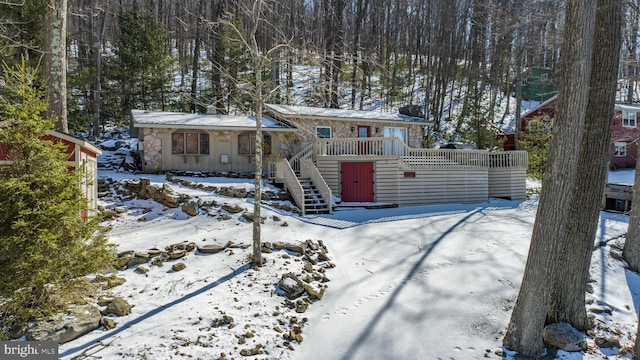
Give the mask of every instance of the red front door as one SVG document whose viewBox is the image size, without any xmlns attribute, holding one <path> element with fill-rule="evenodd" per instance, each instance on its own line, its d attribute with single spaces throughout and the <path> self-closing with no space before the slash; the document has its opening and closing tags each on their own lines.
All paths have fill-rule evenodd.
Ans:
<svg viewBox="0 0 640 360">
<path fill-rule="evenodd" d="M 341 184 L 342 200 L 345 202 L 373 202 L 374 200 L 373 162 L 343 162 L 341 165 Z"/>
</svg>

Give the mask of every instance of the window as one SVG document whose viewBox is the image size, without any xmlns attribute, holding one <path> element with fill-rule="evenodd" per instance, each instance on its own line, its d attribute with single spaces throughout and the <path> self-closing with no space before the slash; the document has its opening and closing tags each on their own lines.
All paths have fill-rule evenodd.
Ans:
<svg viewBox="0 0 640 360">
<path fill-rule="evenodd" d="M 325 138 L 331 138 L 332 136 L 332 129 L 331 127 L 323 126 L 317 126 L 316 129 L 316 138 L 320 138 L 318 139 Z"/>
<path fill-rule="evenodd" d="M 391 140 L 385 140 L 384 151 L 384 155 L 395 155 L 404 156 L 406 152 L 406 147 L 400 143 L 406 144 L 408 136 L 407 133 L 407 128 L 397 127 L 384 127 L 384 138 L 392 138 L 394 137 L 399 138 L 401 143 Z"/>
<path fill-rule="evenodd" d="M 238 155 L 255 155 L 255 133 L 249 134 L 238 134 Z M 262 145 L 264 154 L 271 154 L 272 143 L 271 139 L 271 135 L 267 134 L 263 134 L 263 140 Z"/>
<path fill-rule="evenodd" d="M 544 73 L 540 75 L 540 78 L 541 82 L 547 81 L 548 79 L 548 74 L 546 73 Z"/>
<path fill-rule="evenodd" d="M 172 154 L 181 155 L 198 155 L 209 154 L 209 134 L 196 132 L 176 132 L 172 134 Z"/>
<path fill-rule="evenodd" d="M 625 142 L 616 142 L 614 145 L 614 156 L 617 157 L 626 157 L 627 155 L 627 143 Z"/>
<path fill-rule="evenodd" d="M 636 123 L 636 112 L 622 111 L 622 123 L 623 127 L 631 127 L 635 128 L 637 126 Z"/>
</svg>

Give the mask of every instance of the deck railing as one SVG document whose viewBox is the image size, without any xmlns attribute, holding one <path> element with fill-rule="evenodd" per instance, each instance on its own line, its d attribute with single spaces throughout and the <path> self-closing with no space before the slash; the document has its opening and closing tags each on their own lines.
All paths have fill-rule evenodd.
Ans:
<svg viewBox="0 0 640 360">
<path fill-rule="evenodd" d="M 494 152 L 489 153 L 489 162 L 490 168 L 522 168 L 527 169 L 528 165 L 528 152 L 519 150 L 521 151 Z"/>
<path fill-rule="evenodd" d="M 462 168 L 460 167 L 477 169 L 486 168 L 527 167 L 527 155 L 526 151 L 491 152 L 483 150 L 443 149 L 410 148 L 397 137 L 375 138 L 333 138 L 316 140 L 314 150 L 315 156 L 387 156 L 400 157 L 405 165 L 411 169 L 423 169 Z"/>
</svg>

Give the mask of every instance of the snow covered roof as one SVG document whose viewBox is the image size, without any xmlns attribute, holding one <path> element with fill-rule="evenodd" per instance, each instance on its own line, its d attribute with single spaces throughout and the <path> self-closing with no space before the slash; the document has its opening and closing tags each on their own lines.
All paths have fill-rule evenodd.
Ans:
<svg viewBox="0 0 640 360">
<path fill-rule="evenodd" d="M 640 112 L 640 104 L 615 104 L 615 108 L 616 110 L 634 112 Z"/>
<path fill-rule="evenodd" d="M 340 120 L 347 121 L 362 120 L 384 122 L 400 122 L 404 123 L 408 122 L 427 125 L 432 123 L 422 118 L 413 117 L 397 113 L 388 113 L 372 111 L 353 110 L 326 108 L 322 108 L 301 106 L 287 105 L 265 104 L 265 109 L 270 110 L 279 115 L 285 118 L 310 119 Z"/>
<path fill-rule="evenodd" d="M 134 127 L 174 128 L 187 129 L 204 129 L 227 130 L 254 130 L 256 127 L 256 119 L 252 116 L 240 116 L 207 114 L 150 111 L 140 110 L 132 110 L 133 124 Z M 272 130 L 293 131 L 294 129 L 273 119 L 262 116 L 262 128 Z"/>
</svg>

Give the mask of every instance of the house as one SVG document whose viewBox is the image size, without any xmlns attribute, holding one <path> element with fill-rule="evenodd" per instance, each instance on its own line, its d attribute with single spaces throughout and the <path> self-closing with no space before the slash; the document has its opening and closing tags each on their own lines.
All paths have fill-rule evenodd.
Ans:
<svg viewBox="0 0 640 360">
<path fill-rule="evenodd" d="M 97 208 L 98 191 L 97 182 L 97 156 L 103 152 L 90 143 L 86 141 L 67 134 L 56 131 L 51 131 L 42 139 L 45 140 L 64 143 L 65 147 L 65 151 L 69 156 L 68 162 L 70 168 L 82 169 L 83 176 L 81 185 L 79 184 L 85 195 L 87 200 L 89 213 L 93 213 Z M 0 151 L 0 164 L 9 162 L 7 155 Z M 87 214 L 82 215 L 87 217 Z"/>
<path fill-rule="evenodd" d="M 535 101 L 544 102 L 557 94 L 557 85 L 554 76 L 554 70 L 549 68 L 539 67 L 541 68 L 532 68 L 527 71 L 521 84 L 521 90 L 523 99 L 531 101 Z"/>
<path fill-rule="evenodd" d="M 637 141 L 639 136 L 638 127 L 640 120 L 640 104 L 621 104 L 617 103 L 614 108 L 613 128 L 610 149 L 609 167 L 612 169 L 635 168 L 637 157 Z M 554 119 L 557 96 L 554 96 L 541 104 L 537 107 L 525 113 L 521 117 L 521 130 L 526 131 L 528 123 L 534 119 L 544 117 Z M 513 140 L 507 140 L 503 149 L 508 150 L 515 147 Z"/>
<path fill-rule="evenodd" d="M 331 212 L 334 195 L 347 203 L 381 203 L 403 205 L 485 202 L 491 197 L 503 197 L 513 199 L 525 199 L 526 151 L 490 152 L 477 150 L 425 149 L 421 147 L 428 121 L 407 115 L 376 112 L 266 104 L 264 109 L 263 130 L 269 140 L 265 140 L 271 150 L 265 161 L 269 179 L 284 186 L 304 213 Z M 144 172 L 179 170 L 226 171 L 253 171 L 250 136 L 255 134 L 255 119 L 250 117 L 137 111 L 133 111 L 133 125 L 141 129 L 139 149 L 142 154 Z"/>
<path fill-rule="evenodd" d="M 611 146 L 610 151 L 610 169 L 636 168 L 638 149 L 638 136 L 639 138 L 638 124 L 640 121 L 640 104 L 616 104 L 615 109 L 615 113 L 613 121 L 613 129 Z"/>
<path fill-rule="evenodd" d="M 220 172 L 252 172 L 256 169 L 253 161 L 255 150 L 256 121 L 255 117 L 208 114 L 197 114 L 132 110 L 133 126 L 139 129 L 139 148 L 142 172 L 149 173 L 177 170 Z M 291 155 L 289 147 L 293 142 L 295 128 L 267 117 L 262 117 L 263 155 L 266 162 Z"/>
</svg>

